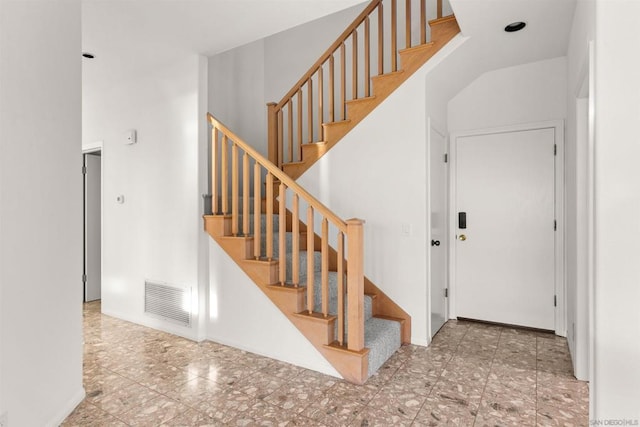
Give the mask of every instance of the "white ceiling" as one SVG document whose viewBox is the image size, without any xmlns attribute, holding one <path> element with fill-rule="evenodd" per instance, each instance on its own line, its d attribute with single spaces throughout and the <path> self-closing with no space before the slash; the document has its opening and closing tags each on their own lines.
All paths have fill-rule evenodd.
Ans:
<svg viewBox="0 0 640 427">
<path fill-rule="evenodd" d="M 82 28 L 83 50 L 94 53 L 97 59 L 113 57 L 137 50 L 138 58 L 157 55 L 162 51 L 188 52 L 209 55 L 227 50 L 358 4 L 367 0 L 82 0 Z"/>
<path fill-rule="evenodd" d="M 493 69 L 522 64 L 566 55 L 576 0 L 451 0 L 452 6 L 464 35 L 470 37 L 476 48 L 476 60 L 486 64 L 486 68 Z M 528 25 L 520 32 L 508 33 L 504 31 L 505 25 L 522 20 Z"/>
</svg>

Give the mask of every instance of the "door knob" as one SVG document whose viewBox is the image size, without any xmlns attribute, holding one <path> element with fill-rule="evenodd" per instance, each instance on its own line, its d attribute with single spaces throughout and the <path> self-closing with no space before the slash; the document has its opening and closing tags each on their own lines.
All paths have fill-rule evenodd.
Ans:
<svg viewBox="0 0 640 427">
<path fill-rule="evenodd" d="M 459 236 L 459 240 L 464 241 L 466 240 L 466 235 L 462 234 Z"/>
<path fill-rule="evenodd" d="M 431 240 L 431 246 L 440 246 L 440 241 L 438 240 Z"/>
</svg>

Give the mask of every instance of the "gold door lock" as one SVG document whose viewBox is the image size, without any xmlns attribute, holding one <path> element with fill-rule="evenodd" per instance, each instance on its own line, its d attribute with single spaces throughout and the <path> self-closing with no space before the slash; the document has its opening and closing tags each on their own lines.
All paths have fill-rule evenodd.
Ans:
<svg viewBox="0 0 640 427">
<path fill-rule="evenodd" d="M 464 241 L 466 240 L 466 235 L 462 234 L 458 236 L 459 240 Z"/>
</svg>

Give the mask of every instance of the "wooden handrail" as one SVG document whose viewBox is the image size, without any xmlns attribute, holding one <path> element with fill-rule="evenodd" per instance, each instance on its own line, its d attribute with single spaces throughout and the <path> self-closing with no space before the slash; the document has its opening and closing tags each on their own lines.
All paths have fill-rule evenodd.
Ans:
<svg viewBox="0 0 640 427">
<path fill-rule="evenodd" d="M 279 180 L 295 193 L 297 194 L 316 210 L 316 212 L 320 214 L 329 220 L 341 231 L 347 233 L 347 223 L 340 218 L 323 204 L 314 197 L 292 179 L 275 165 L 246 143 L 232 131 L 209 113 L 207 113 L 207 119 L 214 127 L 222 131 L 225 136 L 250 156 L 270 173 L 271 175 Z"/>
<path fill-rule="evenodd" d="M 281 100 L 276 106 L 276 110 L 280 110 L 288 101 L 315 73 L 340 46 L 364 20 L 367 16 L 373 12 L 377 6 L 383 0 L 373 0 L 354 20 L 336 40 L 320 57 Z"/>
</svg>

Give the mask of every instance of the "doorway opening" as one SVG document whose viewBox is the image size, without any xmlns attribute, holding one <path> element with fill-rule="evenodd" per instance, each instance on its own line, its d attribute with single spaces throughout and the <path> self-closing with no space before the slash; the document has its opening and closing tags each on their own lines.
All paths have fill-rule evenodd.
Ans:
<svg viewBox="0 0 640 427">
<path fill-rule="evenodd" d="M 102 153 L 99 149 L 83 153 L 83 191 L 84 195 L 83 212 L 84 223 L 83 230 L 84 237 L 83 266 L 83 302 L 101 300 L 101 245 L 102 223 Z"/>
</svg>

